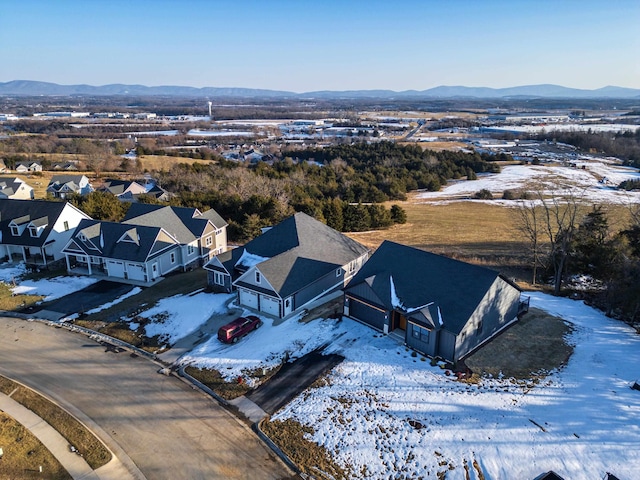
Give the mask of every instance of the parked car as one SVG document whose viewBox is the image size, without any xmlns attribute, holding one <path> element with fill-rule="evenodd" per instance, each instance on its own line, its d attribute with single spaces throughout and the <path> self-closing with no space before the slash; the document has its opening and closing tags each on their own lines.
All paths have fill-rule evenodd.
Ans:
<svg viewBox="0 0 640 480">
<path fill-rule="evenodd" d="M 221 342 L 226 343 L 236 343 L 239 339 L 262 325 L 262 321 L 256 316 L 251 315 L 246 317 L 240 317 L 221 327 L 218 331 L 218 337 Z"/>
</svg>

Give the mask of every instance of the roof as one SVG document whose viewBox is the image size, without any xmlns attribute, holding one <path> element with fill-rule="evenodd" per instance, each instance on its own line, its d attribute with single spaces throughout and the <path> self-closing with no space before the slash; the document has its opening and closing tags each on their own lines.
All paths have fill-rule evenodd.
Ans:
<svg viewBox="0 0 640 480">
<path fill-rule="evenodd" d="M 155 253 L 178 243 L 160 227 L 153 227 L 83 219 L 76 229 L 71 239 L 62 251 L 66 253 L 76 254 L 81 252 L 86 255 L 103 257 L 127 261 L 144 262 Z"/>
<path fill-rule="evenodd" d="M 18 177 L 0 177 L 0 193 L 6 196 L 6 197 L 10 197 L 16 193 L 21 187 L 25 187 L 30 190 L 33 190 L 26 182 Z"/>
<path fill-rule="evenodd" d="M 200 213 L 200 211 L 194 208 L 167 206 L 135 203 L 130 206 L 123 220 L 123 223 L 135 224 L 153 226 L 159 226 L 163 228 L 178 240 L 180 243 L 185 244 L 192 242 L 203 235 L 210 220 L 216 229 L 227 225 L 215 211 L 207 216 Z M 219 218 L 217 225 L 207 217 Z"/>
<path fill-rule="evenodd" d="M 44 245 L 55 223 L 62 213 L 65 208 L 68 204 L 67 202 L 55 202 L 40 200 L 32 200 L 0 199 L 0 243 L 4 244 L 40 247 Z M 20 236 L 13 236 L 9 224 L 15 219 L 18 225 L 28 224 L 33 222 L 35 226 L 44 227 L 42 231 L 38 237 L 32 237 L 27 227 Z M 74 208 L 69 204 L 70 208 Z"/>
<path fill-rule="evenodd" d="M 81 185 L 84 179 L 88 185 L 88 178 L 84 175 L 54 175 L 51 179 L 48 185 L 47 190 L 51 190 L 57 192 L 62 190 L 66 187 L 70 190 L 76 192 L 82 189 Z"/>
<path fill-rule="evenodd" d="M 232 273 L 240 259 L 248 252 L 254 258 L 264 257 L 264 261 L 259 261 L 255 264 L 267 281 L 282 298 L 300 290 L 311 283 L 342 266 L 368 253 L 368 249 L 356 241 L 303 213 L 296 213 L 240 248 L 235 249 L 218 257 L 228 271 Z"/>
<path fill-rule="evenodd" d="M 396 310 L 411 313 L 416 312 L 417 317 L 429 324 L 435 325 L 441 315 L 445 328 L 454 333 L 459 333 L 500 274 L 495 271 L 385 240 L 351 281 L 347 290 L 366 282 L 389 311 Z"/>
</svg>

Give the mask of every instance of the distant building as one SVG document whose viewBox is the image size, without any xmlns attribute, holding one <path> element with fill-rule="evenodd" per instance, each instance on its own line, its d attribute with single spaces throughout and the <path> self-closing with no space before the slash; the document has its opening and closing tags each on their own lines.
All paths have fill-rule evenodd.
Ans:
<svg viewBox="0 0 640 480">
<path fill-rule="evenodd" d="M 34 199 L 34 191 L 32 187 L 28 185 L 25 181 L 18 177 L 0 177 L 0 199 L 19 199 L 23 200 L 30 199 Z"/>
<path fill-rule="evenodd" d="M 57 198 L 66 198 L 67 195 L 74 193 L 82 195 L 88 194 L 94 190 L 90 183 L 88 178 L 84 175 L 56 175 L 52 177 L 46 191 Z"/>
</svg>

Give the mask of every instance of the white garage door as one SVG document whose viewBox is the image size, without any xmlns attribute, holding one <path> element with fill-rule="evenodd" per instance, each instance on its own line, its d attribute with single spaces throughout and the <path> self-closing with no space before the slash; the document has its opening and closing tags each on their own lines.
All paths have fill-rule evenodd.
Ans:
<svg viewBox="0 0 640 480">
<path fill-rule="evenodd" d="M 260 310 L 268 314 L 278 317 L 280 316 L 280 305 L 279 300 L 274 298 L 261 295 L 260 298 Z"/>
<path fill-rule="evenodd" d="M 116 261 L 108 260 L 106 264 L 107 266 L 108 275 L 115 277 L 124 278 L 124 263 Z"/>
<path fill-rule="evenodd" d="M 239 289 L 240 304 L 251 308 L 258 309 L 258 294 L 253 292 L 242 289 Z"/>
<path fill-rule="evenodd" d="M 128 278 L 135 280 L 146 281 L 145 276 L 145 267 L 138 264 L 128 263 L 127 268 Z"/>
</svg>

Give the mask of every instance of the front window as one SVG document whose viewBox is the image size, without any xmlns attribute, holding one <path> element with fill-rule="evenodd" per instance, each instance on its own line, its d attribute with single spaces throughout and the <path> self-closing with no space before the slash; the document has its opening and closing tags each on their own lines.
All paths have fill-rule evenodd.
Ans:
<svg viewBox="0 0 640 480">
<path fill-rule="evenodd" d="M 175 263 L 176 259 L 175 253 L 173 251 L 170 255 L 170 261 L 172 264 Z"/>
<path fill-rule="evenodd" d="M 255 280 L 257 284 L 258 282 L 258 285 L 261 281 L 261 276 L 259 271 L 256 271 L 255 274 Z"/>
<path fill-rule="evenodd" d="M 194 253 L 195 249 L 196 248 L 192 245 L 188 245 L 187 247 L 187 251 L 188 255 L 192 255 Z"/>
<path fill-rule="evenodd" d="M 214 272 L 214 283 L 217 285 L 224 286 L 224 274 L 223 274 L 219 272 Z"/>
<path fill-rule="evenodd" d="M 207 247 L 212 245 L 212 237 L 210 236 L 205 238 L 205 244 Z"/>
<path fill-rule="evenodd" d="M 415 339 L 425 343 L 429 343 L 429 338 L 430 332 L 428 329 L 421 327 L 417 325 L 413 325 L 412 331 L 412 335 Z"/>
<path fill-rule="evenodd" d="M 19 236 L 19 230 L 18 226 L 14 225 L 11 225 L 11 234 L 14 236 Z"/>
<path fill-rule="evenodd" d="M 38 236 L 38 231 L 37 227 L 33 226 L 29 226 L 29 232 L 31 237 L 36 237 L 36 239 L 39 235 Z"/>
</svg>

